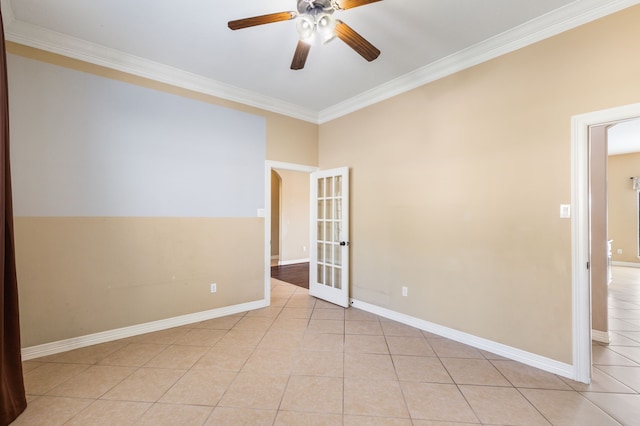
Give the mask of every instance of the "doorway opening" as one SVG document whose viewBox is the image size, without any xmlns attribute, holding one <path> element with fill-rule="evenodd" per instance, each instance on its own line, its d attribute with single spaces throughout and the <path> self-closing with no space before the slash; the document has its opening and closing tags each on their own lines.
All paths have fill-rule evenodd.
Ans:
<svg viewBox="0 0 640 426">
<path fill-rule="evenodd" d="M 266 161 L 265 176 L 265 301 L 270 304 L 271 286 L 271 274 L 272 266 L 285 266 L 308 262 L 309 244 L 310 205 L 309 198 L 309 174 L 318 170 L 317 167 L 298 164 L 272 161 Z M 304 193 L 304 199 L 300 203 L 300 194 Z"/>
<path fill-rule="evenodd" d="M 310 199 L 309 174 L 304 172 L 276 169 L 272 170 L 271 211 L 272 215 L 271 220 L 272 237 L 271 242 L 271 277 L 304 288 L 309 289 L 309 273 L 310 231 L 309 227 L 310 205 Z"/>
<path fill-rule="evenodd" d="M 592 322 L 591 307 L 592 297 L 590 271 L 591 257 L 590 239 L 591 235 L 590 160 L 590 134 L 592 129 L 598 126 L 604 126 L 634 119 L 640 116 L 640 103 L 580 115 L 572 117 L 572 208 L 574 215 L 572 222 L 572 265 L 573 323 L 573 358 L 574 380 L 590 384 L 591 377 L 592 359 L 591 347 L 592 337 Z"/>
</svg>

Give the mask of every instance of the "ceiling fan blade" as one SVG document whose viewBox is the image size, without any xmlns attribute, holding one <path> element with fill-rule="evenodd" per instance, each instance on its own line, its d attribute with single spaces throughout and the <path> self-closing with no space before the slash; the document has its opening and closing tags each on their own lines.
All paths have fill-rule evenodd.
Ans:
<svg viewBox="0 0 640 426">
<path fill-rule="evenodd" d="M 228 22 L 228 26 L 231 30 L 235 30 L 261 25 L 278 22 L 290 20 L 297 16 L 297 12 L 280 12 L 271 14 L 263 15 L 247 18 L 231 21 Z"/>
<path fill-rule="evenodd" d="M 299 70 L 304 68 L 311 46 L 311 45 L 301 40 L 299 40 L 297 45 L 291 65 L 291 70 Z"/>
<path fill-rule="evenodd" d="M 365 5 L 377 2 L 382 0 L 340 0 L 339 2 L 338 0 L 339 7 L 340 9 L 345 10 Z"/>
<path fill-rule="evenodd" d="M 368 61 L 374 61 L 380 54 L 380 50 L 379 50 L 350 27 L 342 21 L 338 20 L 335 29 L 336 36 L 348 45 L 359 54 Z"/>
</svg>

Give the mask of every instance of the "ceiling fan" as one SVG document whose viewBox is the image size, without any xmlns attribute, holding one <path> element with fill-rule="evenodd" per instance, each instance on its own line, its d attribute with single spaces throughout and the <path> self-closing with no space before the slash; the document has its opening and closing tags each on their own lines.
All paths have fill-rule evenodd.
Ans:
<svg viewBox="0 0 640 426">
<path fill-rule="evenodd" d="M 316 39 L 325 44 L 337 37 L 368 61 L 374 61 L 380 54 L 379 50 L 345 23 L 333 17 L 334 11 L 346 10 L 383 0 L 297 0 L 297 11 L 281 12 L 229 21 L 227 26 L 232 30 L 236 30 L 261 25 L 295 19 L 299 38 L 290 69 L 297 70 L 304 68 L 312 43 Z"/>
</svg>

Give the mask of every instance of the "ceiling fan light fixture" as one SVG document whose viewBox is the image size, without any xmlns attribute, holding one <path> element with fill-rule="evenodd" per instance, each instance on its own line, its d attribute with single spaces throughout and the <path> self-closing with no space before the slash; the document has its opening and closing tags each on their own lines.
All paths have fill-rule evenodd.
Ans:
<svg viewBox="0 0 640 426">
<path fill-rule="evenodd" d="M 307 42 L 311 42 L 314 35 L 316 25 L 313 19 L 308 15 L 301 15 L 296 18 L 296 28 L 298 32 L 300 40 Z"/>
<path fill-rule="evenodd" d="M 323 43 L 325 44 L 335 38 L 336 34 L 335 32 L 336 24 L 336 19 L 329 13 L 318 15 L 317 19 L 316 24 L 317 31 L 321 38 Z"/>
</svg>

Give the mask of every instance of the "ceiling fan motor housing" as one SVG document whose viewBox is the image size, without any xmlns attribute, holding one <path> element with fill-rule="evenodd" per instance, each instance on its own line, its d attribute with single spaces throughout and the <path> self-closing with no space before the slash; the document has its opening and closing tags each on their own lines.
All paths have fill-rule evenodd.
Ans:
<svg viewBox="0 0 640 426">
<path fill-rule="evenodd" d="M 329 0 L 298 0 L 297 8 L 299 13 L 305 15 L 310 15 L 315 17 L 320 14 L 332 14 L 336 9 L 333 1 Z"/>
</svg>

